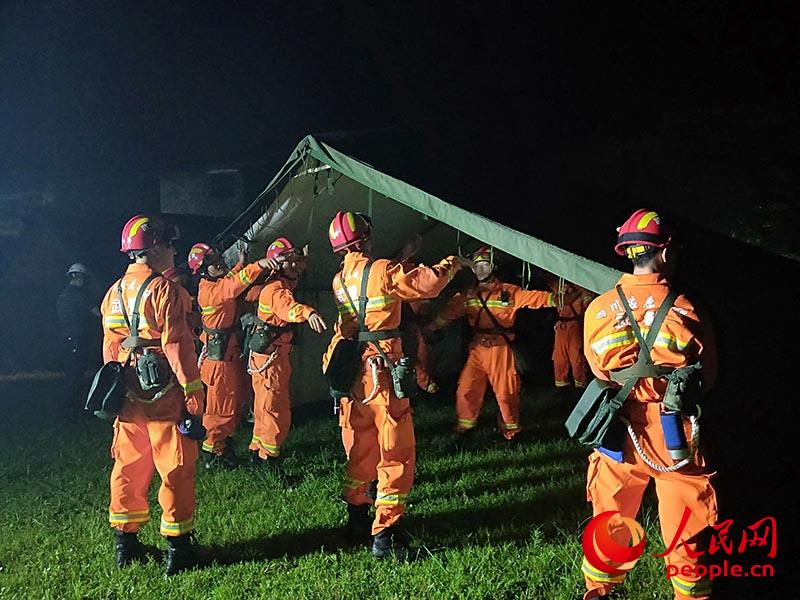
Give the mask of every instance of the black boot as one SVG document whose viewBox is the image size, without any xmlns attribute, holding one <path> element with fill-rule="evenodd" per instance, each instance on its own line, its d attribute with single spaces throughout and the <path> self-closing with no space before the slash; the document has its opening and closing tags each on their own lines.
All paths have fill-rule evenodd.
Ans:
<svg viewBox="0 0 800 600">
<path fill-rule="evenodd" d="M 139 541 L 136 533 L 130 533 L 115 531 L 115 554 L 117 566 L 121 568 L 143 558 L 145 553 L 144 547 Z"/>
<path fill-rule="evenodd" d="M 408 536 L 401 530 L 399 524 L 394 526 L 384 529 L 374 536 L 372 549 L 372 553 L 375 558 L 381 560 L 393 557 L 402 562 L 409 560 L 410 556 L 410 550 Z"/>
<path fill-rule="evenodd" d="M 232 448 L 227 444 L 221 455 L 205 451 L 200 451 L 203 458 L 203 465 L 205 469 L 233 469 L 237 467 L 238 463 Z"/>
<path fill-rule="evenodd" d="M 368 488 L 366 492 L 367 497 L 371 499 L 374 502 L 377 498 L 377 494 L 378 480 L 371 480 Z"/>
<path fill-rule="evenodd" d="M 369 504 L 359 505 L 355 505 L 347 503 L 348 518 L 346 528 L 346 535 L 349 541 L 353 543 L 363 543 L 368 541 L 370 536 L 372 519 L 369 514 Z"/>
<path fill-rule="evenodd" d="M 167 538 L 168 546 L 166 557 L 166 575 L 171 576 L 179 572 L 193 567 L 197 562 L 197 544 L 193 533 L 188 533 L 183 535 Z"/>
</svg>

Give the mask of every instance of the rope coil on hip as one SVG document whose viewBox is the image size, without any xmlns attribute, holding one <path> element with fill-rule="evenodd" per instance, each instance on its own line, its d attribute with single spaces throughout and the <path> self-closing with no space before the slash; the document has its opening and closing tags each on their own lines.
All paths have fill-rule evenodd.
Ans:
<svg viewBox="0 0 800 600">
<path fill-rule="evenodd" d="M 208 353 L 208 349 L 206 344 L 204 344 L 198 357 L 197 364 L 198 369 L 200 369 Z"/>
<path fill-rule="evenodd" d="M 379 391 L 379 374 L 384 365 L 381 356 L 370 356 L 367 360 L 371 373 L 373 388 L 370 394 L 361 403 L 366 404 L 373 400 L 377 395 Z"/>
<path fill-rule="evenodd" d="M 626 418 L 620 416 L 621 421 L 625 424 L 630 438 L 637 453 L 644 463 L 654 470 L 663 473 L 667 473 L 674 472 L 684 467 L 693 461 L 694 455 L 698 445 L 700 427 L 699 423 L 700 413 L 700 409 L 698 406 L 698 414 L 689 416 L 692 429 L 689 444 L 689 456 L 676 463 L 669 467 L 665 467 L 657 464 L 651 459 L 647 455 L 639 442 L 638 437 L 631 424 Z"/>
<path fill-rule="evenodd" d="M 255 364 L 253 361 L 253 352 L 251 351 L 248 352 L 247 368 L 247 373 L 251 375 L 255 374 L 259 374 L 263 372 L 267 369 L 274 363 L 278 356 L 278 351 L 276 348 L 270 355 L 266 360 L 264 364 L 259 368 L 255 368 Z"/>
</svg>

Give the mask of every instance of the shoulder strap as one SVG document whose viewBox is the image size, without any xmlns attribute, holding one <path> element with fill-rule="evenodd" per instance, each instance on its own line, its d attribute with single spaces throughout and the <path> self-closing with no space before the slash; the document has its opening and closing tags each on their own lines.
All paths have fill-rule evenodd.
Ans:
<svg viewBox="0 0 800 600">
<path fill-rule="evenodd" d="M 634 384 L 640 379 L 646 377 L 660 377 L 673 369 L 666 367 L 658 367 L 652 362 L 651 352 L 663 323 L 677 296 L 676 292 L 670 290 L 659 308 L 646 338 L 642 334 L 641 330 L 638 325 L 628 304 L 620 285 L 616 288 L 632 329 L 640 345 L 640 350 L 636 362 L 629 367 L 611 373 L 612 380 L 623 385 L 622 391 L 617 397 L 624 401 Z"/>
<path fill-rule="evenodd" d="M 506 328 L 502 327 L 493 314 L 489 309 L 487 305 L 487 300 L 481 294 L 479 289 L 477 289 L 476 293 L 479 300 L 481 304 L 481 310 L 486 312 L 492 322 L 497 329 L 499 333 L 510 346 L 511 340 L 506 334 L 507 331 L 510 331 Z M 479 312 L 478 319 L 480 316 Z"/>
<path fill-rule="evenodd" d="M 340 272 L 340 279 L 344 292 L 353 311 L 358 313 L 359 327 L 359 341 L 363 343 L 366 342 L 372 344 L 383 359 L 390 370 L 394 372 L 395 366 L 380 346 L 378 339 L 390 339 L 398 336 L 399 331 L 393 330 L 386 332 L 387 336 L 381 336 L 379 332 L 374 332 L 379 335 L 371 335 L 365 324 L 366 310 L 368 301 L 367 290 L 368 279 L 372 264 L 370 260 L 366 265 L 362 274 L 359 299 L 359 307 L 357 309 L 345 283 L 343 272 Z"/>
<path fill-rule="evenodd" d="M 135 300 L 132 314 L 130 324 L 132 328 L 132 336 L 134 331 L 138 334 L 138 328 L 140 319 L 140 315 L 139 311 L 142 298 L 147 287 L 152 281 L 160 276 L 158 273 L 151 273 L 145 280 L 138 290 Z"/>
<path fill-rule="evenodd" d="M 366 318 L 366 311 L 368 302 L 367 289 L 370 271 L 371 271 L 372 261 L 369 261 L 365 266 L 362 275 L 359 299 L 359 304 L 358 311 L 360 332 L 366 332 L 368 329 L 365 322 Z"/>
<path fill-rule="evenodd" d="M 122 347 L 129 350 L 136 348 L 140 345 L 138 337 L 140 315 L 139 310 L 141 301 L 144 293 L 149 284 L 160 275 L 156 273 L 151 273 L 145 280 L 139 288 L 134 303 L 132 315 L 129 320 L 125 304 L 125 299 L 122 293 L 122 278 L 118 281 L 117 291 L 123 317 L 129 330 L 129 336 L 122 342 Z M 160 345 L 160 342 L 153 340 L 145 340 L 147 345 Z"/>
<path fill-rule="evenodd" d="M 367 289 L 369 274 L 371 269 L 372 261 L 368 261 L 364 269 L 362 274 L 359 299 L 359 307 L 356 306 L 345 282 L 343 271 L 340 271 L 340 282 L 345 295 L 350 306 L 353 312 L 357 314 L 359 329 L 359 333 L 367 332 L 368 330 L 365 324 L 366 308 L 368 302 Z"/>
<path fill-rule="evenodd" d="M 640 345 L 640 354 L 644 352 L 648 362 L 652 362 L 650 354 L 657 338 L 659 332 L 668 312 L 673 305 L 677 295 L 674 290 L 670 290 L 659 308 L 651 325 L 650 329 L 646 338 L 644 338 L 620 285 L 616 285 L 616 289 L 625 311 L 632 329 Z"/>
</svg>

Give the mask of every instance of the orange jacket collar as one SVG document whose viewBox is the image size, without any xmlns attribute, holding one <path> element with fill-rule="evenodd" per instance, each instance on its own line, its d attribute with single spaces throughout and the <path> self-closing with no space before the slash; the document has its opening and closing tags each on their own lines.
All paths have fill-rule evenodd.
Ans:
<svg viewBox="0 0 800 600">
<path fill-rule="evenodd" d="M 131 263 L 126 270 L 126 274 L 143 273 L 150 273 L 154 271 L 149 265 L 142 263 Z"/>
<path fill-rule="evenodd" d="M 669 285 L 663 274 L 657 273 L 652 273 L 650 274 L 641 274 L 637 275 L 631 274 L 624 274 L 620 279 L 618 284 L 622 285 L 634 286 L 639 285 Z"/>
</svg>

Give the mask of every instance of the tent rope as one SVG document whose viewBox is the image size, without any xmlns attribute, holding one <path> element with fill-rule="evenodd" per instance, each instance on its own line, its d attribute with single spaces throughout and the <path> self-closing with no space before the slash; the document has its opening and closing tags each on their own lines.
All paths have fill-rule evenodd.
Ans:
<svg viewBox="0 0 800 600">
<path fill-rule="evenodd" d="M 566 282 L 563 277 L 559 277 L 558 283 L 557 298 L 557 306 L 558 310 L 562 310 L 564 307 L 564 299 L 566 291 Z"/>
</svg>

